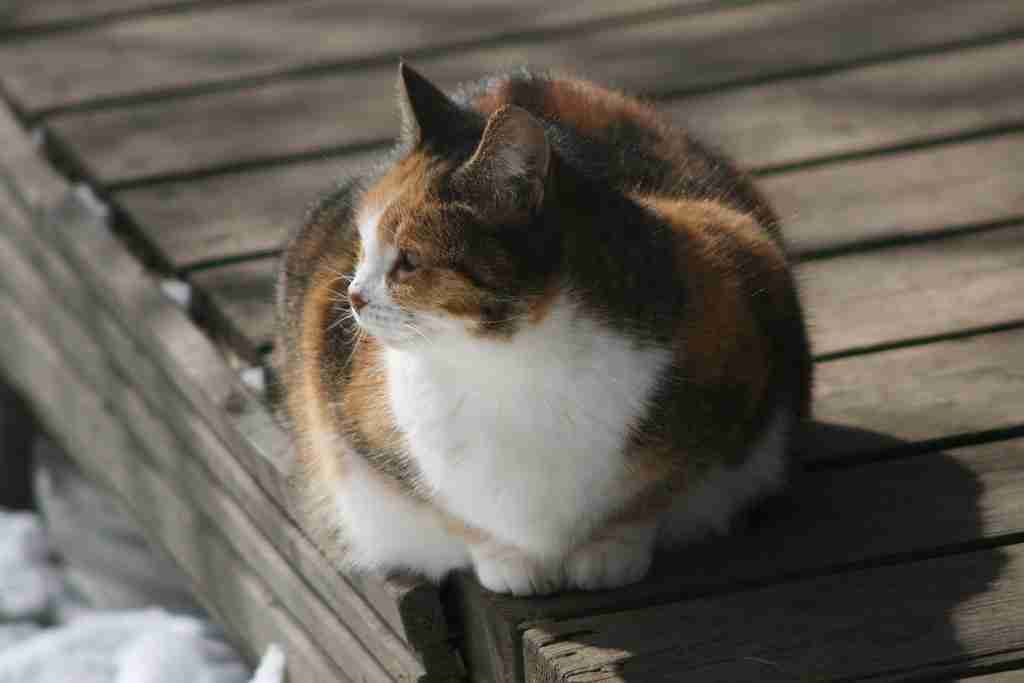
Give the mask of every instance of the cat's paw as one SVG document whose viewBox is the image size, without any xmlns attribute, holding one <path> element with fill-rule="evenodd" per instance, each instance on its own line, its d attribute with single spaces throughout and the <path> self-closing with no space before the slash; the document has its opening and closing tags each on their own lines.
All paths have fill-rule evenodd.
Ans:
<svg viewBox="0 0 1024 683">
<path fill-rule="evenodd" d="M 654 526 L 632 527 L 615 530 L 614 534 L 606 535 L 577 548 L 567 557 L 565 565 L 567 587 L 584 590 L 597 590 L 614 588 L 640 581 L 648 572 L 652 559 L 655 533 Z"/>
<path fill-rule="evenodd" d="M 478 580 L 484 587 L 493 592 L 521 596 L 550 594 L 564 587 L 564 576 L 557 563 L 546 563 L 535 560 L 519 552 L 504 550 L 500 552 L 479 552 L 473 554 L 473 565 Z"/>
</svg>

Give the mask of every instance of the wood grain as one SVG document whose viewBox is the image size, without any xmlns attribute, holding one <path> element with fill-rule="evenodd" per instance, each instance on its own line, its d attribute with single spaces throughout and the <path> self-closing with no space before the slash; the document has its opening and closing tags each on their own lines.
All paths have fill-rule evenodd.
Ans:
<svg viewBox="0 0 1024 683">
<path fill-rule="evenodd" d="M 573 72 L 635 92 L 664 94 L 769 77 L 773 74 L 845 64 L 952 40 L 1024 27 L 1024 17 L 1004 1 L 979 0 L 968 7 L 954 0 L 905 0 L 898 11 L 882 0 L 858 0 L 841 4 L 821 2 L 773 2 L 634 25 L 611 24 L 601 31 L 554 40 L 545 37 L 416 61 L 417 67 L 445 88 L 523 64 Z M 49 129 L 78 158 L 99 183 L 114 183 L 208 167 L 390 140 L 398 128 L 394 93 L 395 64 L 389 63 L 318 78 L 275 82 L 263 86 L 60 116 L 49 121 Z M 1020 114 L 1020 60 L 965 56 L 959 68 L 976 71 L 992 89 L 974 95 L 988 104 L 971 112 L 970 93 L 962 93 L 960 105 L 922 109 L 913 94 L 944 89 L 953 98 L 960 87 L 940 78 L 954 74 L 959 66 L 938 61 L 938 78 L 929 77 L 923 61 L 914 62 L 920 71 L 910 76 L 899 64 L 864 77 L 871 83 L 849 112 L 829 121 L 827 112 L 810 116 L 811 138 L 824 127 L 850 145 L 870 143 L 873 114 L 886 115 L 912 134 L 915 113 L 922 130 L 948 130 L 952 121 L 970 122 Z M 821 107 L 836 108 L 841 94 L 848 96 L 866 87 L 854 77 L 848 87 L 820 88 L 815 80 L 790 85 L 803 95 L 785 102 L 764 94 L 764 88 L 740 94 L 738 106 L 775 104 L 760 125 L 798 123 L 809 92 Z M 685 100 L 672 111 L 683 120 L 692 120 Z M 692 124 L 700 130 L 699 116 L 709 116 L 697 101 Z M 820 40 L 823 35 L 856 35 L 858 40 Z M 710 115 L 709 131 L 716 140 L 720 130 Z M 727 118 L 739 126 L 736 112 Z M 914 83 L 900 90 L 899 81 Z M 886 22 L 874 21 L 882 13 Z"/>
<path fill-rule="evenodd" d="M 5 0 L 0 6 L 0 32 L 14 32 L 18 30 L 43 28 L 95 20 L 134 11 L 157 9 L 184 4 L 165 0 L 49 0 L 45 3 L 34 0 Z"/>
<path fill-rule="evenodd" d="M 824 680 L 873 675 L 895 679 L 915 673 L 946 674 L 1024 650 L 1024 631 L 1017 618 L 1024 607 L 1024 546 L 1014 545 L 800 582 L 713 599 L 689 601 L 647 609 L 539 625 L 524 634 L 528 681 L 668 681 L 690 676 L 705 682 Z"/>
<path fill-rule="evenodd" d="M 59 303 L 48 300 L 48 291 L 86 291 L 69 268 L 50 251 L 33 250 L 38 272 L 19 256 L 19 247 L 0 233 L 0 243 L 8 257 L 0 279 L 22 307 L 34 305 L 38 321 L 68 356 L 75 353 L 85 382 L 104 397 L 106 404 L 145 447 L 146 456 L 194 507 L 229 529 L 228 541 L 296 617 L 343 669 L 373 677 L 383 676 L 383 669 L 366 651 L 372 652 L 398 680 L 418 680 L 425 676 L 424 667 L 359 597 L 306 539 L 298 535 L 291 522 L 266 496 L 192 410 L 170 389 L 151 362 L 142 356 L 109 313 L 81 296 Z M 130 386 L 123 377 L 133 378 Z M 73 315 L 65 307 L 77 309 Z M 225 495 L 224 487 L 234 495 Z"/>
<path fill-rule="evenodd" d="M 370 578 L 346 582 L 278 510 L 287 505 L 286 468 L 283 436 L 263 408 L 241 388 L 240 381 L 210 344 L 175 306 L 161 296 L 147 275 L 104 226 L 95 208 L 58 181 L 41 193 L 38 185 L 13 184 L 21 208 L 39 218 L 30 234 L 9 221 L 4 228 L 35 244 L 43 237 L 51 240 L 50 247 L 41 249 L 52 266 L 55 244 L 61 249 L 77 279 L 64 287 L 66 301 L 79 302 L 83 320 L 104 320 L 95 311 L 105 311 L 111 320 L 134 319 L 122 327 L 97 324 L 93 331 L 111 348 L 119 349 L 123 375 L 154 379 L 145 386 L 151 406 L 166 406 L 182 397 L 189 409 L 165 411 L 165 417 L 187 443 L 202 444 L 197 452 L 213 456 L 205 461 L 239 500 L 250 502 L 246 506 L 265 533 L 306 572 L 339 610 L 356 608 L 356 618 L 373 611 L 434 665 L 452 658 L 436 589 L 421 582 L 397 581 L 385 582 Z M 32 166 L 41 165 L 36 157 L 17 157 L 27 179 L 42 177 Z M 387 641 L 382 635 L 375 644 L 387 648 Z M 233 451 L 224 449 L 246 449 L 245 456 Z M 365 600 L 370 607 L 359 607 L 359 600 Z M 265 491 L 277 497 L 268 502 Z M 49 269 L 58 276 L 61 270 Z"/>
<path fill-rule="evenodd" d="M 1018 181 L 1019 170 L 1024 164 L 1024 132 L 980 140 L 947 145 L 895 155 L 852 161 L 765 178 L 760 183 L 784 219 L 784 232 L 797 253 L 840 248 L 869 240 L 875 241 L 940 232 L 952 227 L 978 225 L 1024 216 L 1024 191 Z"/>
<path fill-rule="evenodd" d="M 816 392 L 815 415 L 817 419 L 879 431 L 898 439 L 917 441 L 1021 424 L 1020 393 L 1024 388 L 1024 354 L 1020 353 L 1024 331 L 1016 330 L 887 351 L 820 364 L 816 368 Z M 854 446 L 840 442 L 812 455 L 810 459 L 834 459 L 852 454 Z"/>
<path fill-rule="evenodd" d="M 512 3 L 507 0 L 457 0 L 419 5 L 401 0 L 338 3 L 330 0 L 303 0 L 299 2 L 254 4 L 250 6 L 195 8 L 192 12 L 140 17 L 70 34 L 47 36 L 10 46 L 0 45 L 0 75 L 5 88 L 21 107 L 31 112 L 72 105 L 83 101 L 220 83 L 234 79 L 272 76 L 280 72 L 330 61 L 340 67 L 374 58 L 407 56 L 448 45 L 491 39 L 511 33 L 561 27 L 668 6 L 704 5 L 700 0 L 632 0 L 628 4 L 606 0 L 553 3 L 534 0 Z"/>
<path fill-rule="evenodd" d="M 971 683 L 1019 683 L 1024 680 L 1024 669 L 1018 669 L 1016 670 L 1004 671 L 996 673 L 986 674 L 961 678 L 956 680 L 967 681 Z"/>
<path fill-rule="evenodd" d="M 956 333 L 966 329 L 995 325 L 1011 321 L 1024 321 L 1024 270 L 1024 224 L 922 243 L 856 253 L 832 259 L 804 262 L 797 269 L 816 354 L 828 354 L 930 336 Z"/>
</svg>

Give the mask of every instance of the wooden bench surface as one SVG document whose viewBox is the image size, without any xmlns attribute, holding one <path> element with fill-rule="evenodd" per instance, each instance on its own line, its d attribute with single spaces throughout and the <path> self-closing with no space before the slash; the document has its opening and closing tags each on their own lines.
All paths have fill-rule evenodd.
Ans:
<svg viewBox="0 0 1024 683">
<path fill-rule="evenodd" d="M 65 178 L 85 182 L 112 208 L 112 234 L 71 208 L 64 219 L 89 239 L 33 234 L 33 206 L 11 187 L 53 194 L 67 183 L 31 161 L 24 132 L 0 125 L 0 139 L 1 171 L 29 174 L 0 188 L 0 313 L 25 331 L 0 360 L 22 385 L 41 377 L 81 392 L 38 390 L 39 412 L 55 415 L 71 394 L 82 417 L 67 437 L 101 427 L 109 443 L 146 451 L 138 472 L 113 458 L 94 468 L 123 498 L 166 501 L 156 512 L 135 506 L 155 538 L 168 546 L 248 653 L 275 639 L 287 645 L 293 680 L 345 680 L 610 681 L 915 680 L 975 677 L 980 683 L 1024 680 L 1024 305 L 1024 4 L 1013 0 L 604 0 L 452 0 L 440 3 L 223 0 L 100 0 L 42 3 L 20 0 L 0 7 L 0 88 L 24 129 L 41 131 L 46 155 Z M 816 358 L 815 427 L 797 453 L 800 465 L 790 492 L 762 507 L 732 535 L 660 557 L 645 582 L 616 591 L 525 599 L 498 597 L 461 575 L 442 592 L 409 578 L 387 582 L 338 575 L 289 518 L 283 438 L 197 332 L 180 333 L 185 318 L 152 287 L 138 295 L 128 272 L 185 279 L 197 290 L 191 313 L 237 364 L 260 364 L 272 346 L 272 275 L 281 239 L 317 195 L 375 158 L 397 128 L 392 84 L 399 55 L 446 87 L 519 63 L 569 70 L 655 99 L 674 119 L 731 154 L 754 173 L 783 216 L 807 306 Z M 173 407 L 154 387 L 173 387 Z"/>
</svg>

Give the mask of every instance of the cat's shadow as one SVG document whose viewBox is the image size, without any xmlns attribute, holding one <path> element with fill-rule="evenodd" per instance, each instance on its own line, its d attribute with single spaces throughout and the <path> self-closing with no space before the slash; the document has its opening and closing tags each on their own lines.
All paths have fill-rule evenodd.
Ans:
<svg viewBox="0 0 1024 683">
<path fill-rule="evenodd" d="M 1000 548 L 982 549 L 987 532 L 982 515 L 985 462 L 991 462 L 993 445 L 986 454 L 970 448 L 940 452 L 912 452 L 907 443 L 883 434 L 833 424 L 815 423 L 795 452 L 796 465 L 789 490 L 753 508 L 729 535 L 658 556 L 648 578 L 638 585 L 602 593 L 573 593 L 518 601 L 520 612 L 540 619 L 639 608 L 678 600 L 688 631 L 679 640 L 679 671 L 731 658 L 745 661 L 729 670 L 744 680 L 818 680 L 915 668 L 930 658 L 950 662 L 970 655 L 958 639 L 957 617 L 965 602 L 985 591 L 999 577 L 1009 558 Z M 645 680 L 647 662 L 640 656 L 621 664 L 623 679 Z M 573 638 L 583 644 L 603 636 L 582 634 Z M 678 655 L 659 653 L 662 662 Z"/>
</svg>

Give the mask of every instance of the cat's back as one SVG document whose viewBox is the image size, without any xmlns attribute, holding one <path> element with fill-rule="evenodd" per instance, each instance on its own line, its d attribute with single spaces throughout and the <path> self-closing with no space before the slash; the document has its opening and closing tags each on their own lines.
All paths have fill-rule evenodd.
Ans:
<svg viewBox="0 0 1024 683">
<path fill-rule="evenodd" d="M 776 241 L 781 243 L 777 217 L 769 204 L 746 175 L 728 157 L 698 141 L 646 101 L 586 80 L 569 76 L 519 70 L 513 73 L 492 77 L 463 88 L 455 94 L 455 101 L 486 116 L 506 105 L 519 105 L 548 124 L 554 150 L 576 167 L 626 193 L 688 199 L 719 201 L 742 213 L 751 214 Z"/>
</svg>

